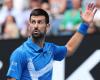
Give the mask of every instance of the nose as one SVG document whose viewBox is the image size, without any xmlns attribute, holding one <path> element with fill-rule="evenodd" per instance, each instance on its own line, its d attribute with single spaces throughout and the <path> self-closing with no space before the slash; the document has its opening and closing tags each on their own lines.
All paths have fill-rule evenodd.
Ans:
<svg viewBox="0 0 100 80">
<path fill-rule="evenodd" d="M 38 28 L 38 23 L 35 23 L 34 28 Z"/>
</svg>

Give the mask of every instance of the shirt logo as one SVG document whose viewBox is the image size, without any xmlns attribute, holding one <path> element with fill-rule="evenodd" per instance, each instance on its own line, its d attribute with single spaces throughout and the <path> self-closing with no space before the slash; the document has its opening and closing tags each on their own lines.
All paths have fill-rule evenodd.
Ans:
<svg viewBox="0 0 100 80">
<path fill-rule="evenodd" d="M 38 80 L 38 78 L 42 76 L 46 73 L 52 70 L 53 64 L 53 60 L 52 60 L 43 68 L 37 71 L 36 72 L 35 67 L 33 63 L 31 57 L 28 61 L 28 66 L 27 64 L 29 72 L 32 80 Z"/>
</svg>

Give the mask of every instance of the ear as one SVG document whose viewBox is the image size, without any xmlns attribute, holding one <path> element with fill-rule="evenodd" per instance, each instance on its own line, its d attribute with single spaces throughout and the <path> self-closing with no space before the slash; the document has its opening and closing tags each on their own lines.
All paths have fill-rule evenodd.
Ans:
<svg viewBox="0 0 100 80">
<path fill-rule="evenodd" d="M 47 34 L 50 30 L 50 24 L 47 24 L 46 32 Z"/>
</svg>

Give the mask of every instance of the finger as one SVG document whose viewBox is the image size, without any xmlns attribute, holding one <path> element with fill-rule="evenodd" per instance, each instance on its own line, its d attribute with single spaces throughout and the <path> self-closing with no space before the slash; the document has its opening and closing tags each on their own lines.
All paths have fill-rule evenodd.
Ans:
<svg viewBox="0 0 100 80">
<path fill-rule="evenodd" d="M 93 4 L 92 9 L 94 10 L 96 6 Z"/>
<path fill-rule="evenodd" d="M 97 11 L 97 8 L 95 8 L 93 12 L 94 16 Z"/>
<path fill-rule="evenodd" d="M 94 3 L 90 3 L 89 8 L 90 11 L 93 11 Z"/>
<path fill-rule="evenodd" d="M 95 7 L 94 3 L 92 3 L 91 6 L 90 10 L 93 11 L 94 11 Z"/>
<path fill-rule="evenodd" d="M 90 9 L 91 5 L 91 3 L 88 4 L 88 9 Z"/>
<path fill-rule="evenodd" d="M 98 8 L 95 8 L 92 14 L 93 15 L 93 19 L 94 17 L 95 13 L 96 15 L 97 9 Z"/>
<path fill-rule="evenodd" d="M 93 4 L 94 3 L 90 3 L 90 8 L 92 8 Z"/>
</svg>

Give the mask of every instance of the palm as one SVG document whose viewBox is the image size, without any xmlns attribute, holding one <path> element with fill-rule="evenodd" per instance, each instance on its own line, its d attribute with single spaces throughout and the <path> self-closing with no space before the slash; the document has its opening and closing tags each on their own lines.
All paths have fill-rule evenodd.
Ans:
<svg viewBox="0 0 100 80">
<path fill-rule="evenodd" d="M 89 23 L 93 21 L 93 18 L 97 10 L 94 4 L 89 4 L 86 9 L 84 13 L 81 12 L 81 17 L 84 22 Z"/>
</svg>

